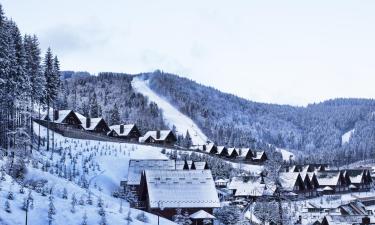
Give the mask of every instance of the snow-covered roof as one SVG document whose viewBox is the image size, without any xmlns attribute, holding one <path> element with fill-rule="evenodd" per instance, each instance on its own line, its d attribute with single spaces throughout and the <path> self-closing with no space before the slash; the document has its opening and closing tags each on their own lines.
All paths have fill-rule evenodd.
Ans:
<svg viewBox="0 0 375 225">
<path fill-rule="evenodd" d="M 249 148 L 240 148 L 239 153 L 241 153 L 240 156 L 242 157 L 246 157 L 249 151 L 251 151 L 251 149 Z"/>
<path fill-rule="evenodd" d="M 216 208 L 220 207 L 220 202 L 218 198 L 213 178 L 210 170 L 146 170 L 145 172 L 150 208 Z"/>
<path fill-rule="evenodd" d="M 217 154 L 221 154 L 224 149 L 228 149 L 224 146 L 217 146 Z"/>
<path fill-rule="evenodd" d="M 266 184 L 262 183 L 260 177 L 252 177 L 248 179 L 247 178 L 245 182 L 243 177 L 233 177 L 228 186 L 228 189 L 233 190 L 235 190 L 235 196 L 253 196 L 258 197 L 270 194 L 273 194 L 275 190 L 275 186 L 266 186 Z"/>
<path fill-rule="evenodd" d="M 190 218 L 193 219 L 213 219 L 217 218 L 207 212 L 203 210 L 200 210 L 190 215 Z"/>
<path fill-rule="evenodd" d="M 347 175 L 349 179 L 351 184 L 359 184 L 363 183 L 363 179 L 365 174 L 364 171 L 365 170 L 361 170 L 357 169 L 359 170 L 347 170 L 345 171 L 346 177 Z"/>
<path fill-rule="evenodd" d="M 279 180 L 282 187 L 285 191 L 293 191 L 297 181 L 298 177 L 300 176 L 299 173 L 291 172 L 283 172 L 279 174 Z"/>
<path fill-rule="evenodd" d="M 68 115 L 72 112 L 75 113 L 71 110 L 58 110 L 58 119 L 56 120 L 54 120 L 54 110 L 50 109 L 49 112 L 49 117 L 48 115 L 49 121 L 51 121 L 57 123 L 62 123 Z M 47 120 L 47 114 L 42 117 L 43 120 Z"/>
<path fill-rule="evenodd" d="M 116 132 L 120 137 L 123 136 L 125 137 L 128 136 L 131 131 L 135 126 L 135 124 L 122 124 L 124 128 L 123 133 L 120 132 L 121 128 L 120 130 L 121 125 L 114 125 L 110 126 L 110 130 L 112 131 L 112 130 Z"/>
<path fill-rule="evenodd" d="M 90 125 L 91 126 L 87 127 L 87 123 L 86 122 L 87 118 L 81 114 L 80 113 L 76 113 L 77 117 L 78 117 L 82 124 L 80 125 L 86 130 L 94 130 L 97 126 L 103 119 L 104 122 L 104 119 L 100 117 L 96 118 L 89 118 L 90 120 Z"/>
<path fill-rule="evenodd" d="M 228 155 L 232 155 L 233 152 L 236 152 L 238 155 L 238 150 L 235 148 L 228 148 Z"/>
<path fill-rule="evenodd" d="M 148 160 L 130 160 L 129 163 L 127 182 L 128 185 L 139 185 L 140 183 L 142 172 L 145 170 L 174 170 L 175 168 L 175 162 L 171 160 L 161 160 L 152 159 Z"/>
<path fill-rule="evenodd" d="M 206 166 L 207 163 L 203 161 L 197 161 L 199 162 L 194 162 L 195 169 L 198 170 L 204 170 Z"/>
<path fill-rule="evenodd" d="M 362 222 L 363 216 L 352 216 L 334 215 L 328 215 L 324 218 L 328 223 L 330 225 L 346 225 L 361 224 Z M 370 224 L 374 224 L 375 223 L 375 219 L 374 216 L 369 216 L 370 220 Z"/>
<path fill-rule="evenodd" d="M 316 173 L 316 177 L 320 186 L 335 186 L 338 184 L 340 177 L 340 171 L 322 171 Z"/>
<path fill-rule="evenodd" d="M 160 130 L 160 136 L 161 137 L 157 138 L 157 132 L 159 131 L 148 131 L 144 136 L 139 138 L 140 143 L 141 142 L 144 142 L 146 140 L 150 137 L 152 137 L 154 140 L 159 141 L 165 141 L 169 134 L 174 132 L 170 131 L 172 130 Z"/>
<path fill-rule="evenodd" d="M 254 159 L 260 160 L 264 153 L 265 155 L 265 152 L 263 151 L 255 151 L 254 154 L 253 160 Z"/>
</svg>

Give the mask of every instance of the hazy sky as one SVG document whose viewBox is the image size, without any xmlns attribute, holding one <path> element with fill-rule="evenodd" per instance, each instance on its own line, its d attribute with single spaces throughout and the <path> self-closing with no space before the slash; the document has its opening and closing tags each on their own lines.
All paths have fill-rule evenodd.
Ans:
<svg viewBox="0 0 375 225">
<path fill-rule="evenodd" d="M 34 33 L 38 35 L 43 49 L 50 45 L 60 58 L 64 70 L 88 71 L 94 73 L 105 71 L 136 73 L 159 69 L 190 78 L 204 84 L 256 101 L 300 105 L 336 97 L 356 97 L 375 98 L 375 0 L 332 0 L 296 1 L 264 0 L 255 1 L 247 0 L 240 1 L 198 0 L 136 0 L 132 1 L 118 0 L 1 0 L 7 16 L 15 20 L 23 33 Z"/>
</svg>

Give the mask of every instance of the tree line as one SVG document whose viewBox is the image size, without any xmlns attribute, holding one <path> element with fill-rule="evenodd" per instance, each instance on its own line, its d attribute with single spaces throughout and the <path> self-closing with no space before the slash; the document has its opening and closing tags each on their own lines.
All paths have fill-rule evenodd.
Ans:
<svg viewBox="0 0 375 225">
<path fill-rule="evenodd" d="M 19 162 L 32 151 L 33 138 L 32 119 L 37 107 L 39 114 L 42 109 L 53 107 L 57 96 L 60 84 L 60 67 L 58 57 L 53 54 L 49 47 L 42 60 L 38 38 L 34 35 L 26 34 L 22 35 L 16 23 L 5 16 L 2 6 L 0 4 L 0 110 L 0 147 L 4 155 L 10 155 L 12 159 L 12 164 L 18 160 Z"/>
</svg>

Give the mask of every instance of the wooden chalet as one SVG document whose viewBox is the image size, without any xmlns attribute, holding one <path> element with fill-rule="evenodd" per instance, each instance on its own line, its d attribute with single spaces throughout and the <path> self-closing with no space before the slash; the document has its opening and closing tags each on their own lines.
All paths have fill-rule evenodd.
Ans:
<svg viewBox="0 0 375 225">
<path fill-rule="evenodd" d="M 100 133 L 107 135 L 107 134 L 110 130 L 109 126 L 108 125 L 103 118 L 92 118 L 83 116 L 82 114 L 76 113 L 77 117 L 80 119 L 82 128 L 87 131 L 91 132 Z"/>
<path fill-rule="evenodd" d="M 351 169 L 343 171 L 347 184 L 349 184 L 349 189 L 352 191 L 362 191 L 369 190 L 371 187 L 372 179 L 371 177 L 368 169 Z"/>
<path fill-rule="evenodd" d="M 330 194 L 339 193 L 343 192 L 348 191 L 348 186 L 342 171 L 319 171 L 321 172 L 316 172 L 316 177 L 318 181 L 319 185 L 319 187 L 318 191 L 322 192 L 322 194 Z"/>
<path fill-rule="evenodd" d="M 286 172 L 310 172 L 325 171 L 328 167 L 328 165 L 324 164 L 305 164 L 301 165 L 295 165 L 287 166 L 286 168 Z"/>
<path fill-rule="evenodd" d="M 149 160 L 130 160 L 129 163 L 128 171 L 128 175 L 126 180 L 121 182 L 121 186 L 122 186 L 127 189 L 136 192 L 138 192 L 139 184 L 140 186 L 141 176 L 142 172 L 146 170 L 175 170 L 176 166 L 175 161 L 171 160 L 162 160 L 153 159 Z"/>
<path fill-rule="evenodd" d="M 141 136 L 140 132 L 138 128 L 135 124 L 122 124 L 118 125 L 114 125 L 110 126 L 110 130 L 107 135 L 112 137 L 116 137 L 127 140 L 132 141 L 138 141 Z"/>
<path fill-rule="evenodd" d="M 228 150 L 225 146 L 218 146 L 217 149 L 217 155 L 224 157 L 229 157 Z"/>
<path fill-rule="evenodd" d="M 80 119 L 78 117 L 76 113 L 71 110 L 50 110 L 49 115 L 45 115 L 40 119 L 56 123 L 68 125 L 78 128 L 80 128 L 80 126 L 82 123 Z"/>
<path fill-rule="evenodd" d="M 317 190 L 319 186 L 318 182 L 314 173 L 301 172 L 300 174 L 303 180 L 305 187 L 305 197 L 313 197 L 317 196 Z"/>
<path fill-rule="evenodd" d="M 214 209 L 220 207 L 220 203 L 213 178 L 210 170 L 147 170 L 142 174 L 139 192 L 139 200 L 143 210 L 170 219 L 175 215 L 177 209 L 181 209 L 183 213 L 187 212 L 190 216 L 202 210 L 212 215 Z"/>
<path fill-rule="evenodd" d="M 233 177 L 229 183 L 228 185 L 228 189 L 232 192 L 232 195 L 236 198 L 244 198 L 251 199 L 254 201 L 259 198 L 273 195 L 275 191 L 275 186 L 266 186 L 264 181 L 263 178 L 258 176 L 253 176 L 255 177 Z"/>
<path fill-rule="evenodd" d="M 297 197 L 301 197 L 305 196 L 306 190 L 304 182 L 300 174 L 299 173 L 291 172 L 281 172 L 279 175 L 279 179 L 281 187 L 282 187 L 282 191 L 293 198 L 297 196 Z"/>
<path fill-rule="evenodd" d="M 149 143 L 167 145 L 173 145 L 176 143 L 177 139 L 174 133 L 170 130 L 158 130 L 156 131 L 148 131 L 144 136 L 139 138 L 139 141 L 142 143 Z"/>
<path fill-rule="evenodd" d="M 252 161 L 254 157 L 254 155 L 251 149 L 249 148 L 240 148 L 239 151 L 239 155 L 243 160 L 248 161 Z"/>
<path fill-rule="evenodd" d="M 217 154 L 218 150 L 216 145 L 214 144 L 210 144 L 206 145 L 203 145 L 201 148 L 202 151 L 207 153 L 210 154 Z"/>
<path fill-rule="evenodd" d="M 255 163 L 264 163 L 267 159 L 268 161 L 268 158 L 265 152 L 263 151 L 255 151 L 254 150 L 253 155 L 252 161 Z"/>
<path fill-rule="evenodd" d="M 234 159 L 238 157 L 239 155 L 239 153 L 237 149 L 235 148 L 228 148 L 227 152 L 228 150 L 228 157 Z"/>
</svg>

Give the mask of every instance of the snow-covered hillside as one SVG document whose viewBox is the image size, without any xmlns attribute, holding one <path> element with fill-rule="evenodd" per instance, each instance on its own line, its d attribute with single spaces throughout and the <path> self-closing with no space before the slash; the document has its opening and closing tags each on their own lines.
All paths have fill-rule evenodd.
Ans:
<svg viewBox="0 0 375 225">
<path fill-rule="evenodd" d="M 276 150 L 280 152 L 282 155 L 283 160 L 285 161 L 289 161 L 290 159 L 294 159 L 294 154 L 291 152 L 285 149 L 280 148 L 276 148 Z"/>
<path fill-rule="evenodd" d="M 347 144 L 345 143 L 349 143 L 351 137 L 355 130 L 356 129 L 351 129 L 353 130 L 350 130 L 342 135 L 342 145 Z"/>
<path fill-rule="evenodd" d="M 27 166 L 24 182 L 26 186 L 23 193 L 20 193 L 21 186 L 12 180 L 9 176 L 5 176 L 5 180 L 0 181 L 1 188 L 0 195 L 2 202 L 0 206 L 0 224 L 25 224 L 25 212 L 22 208 L 24 199 L 28 197 L 30 190 L 33 201 L 33 209 L 29 211 L 28 218 L 29 224 L 48 224 L 49 198 L 53 196 L 53 204 L 56 212 L 53 216 L 53 224 L 59 225 L 74 224 L 81 224 L 85 213 L 87 214 L 87 224 L 99 224 L 103 217 L 99 214 L 100 208 L 98 204 L 102 199 L 107 225 L 127 224 L 128 213 L 130 212 L 131 224 L 137 225 L 148 224 L 157 224 L 157 216 L 148 213 L 144 214 L 148 221 L 146 224 L 138 219 L 143 212 L 135 209 L 129 209 L 128 203 L 112 196 L 112 192 L 118 190 L 121 180 L 127 176 L 128 164 L 129 159 L 165 159 L 164 155 L 160 153 L 160 148 L 119 143 L 92 141 L 67 138 L 55 133 L 55 149 L 60 150 L 53 153 L 44 151 L 45 146 L 39 151 L 33 151 L 33 159 Z M 8 200 L 10 208 L 7 213 L 5 202 L 10 193 L 14 194 L 14 200 Z M 175 225 L 175 223 L 161 218 L 161 224 Z M 41 127 L 41 137 L 46 137 L 46 131 L 45 127 Z M 39 125 L 34 122 L 34 130 L 38 133 Z M 40 188 L 30 189 L 26 187 L 35 185 Z M 0 160 L 0 166 L 4 164 L 6 160 Z M 76 201 L 72 203 L 74 194 Z M 65 191 L 68 199 L 64 198 Z M 89 199 L 93 200 L 91 205 Z"/>
<path fill-rule="evenodd" d="M 201 130 L 195 123 L 195 122 L 188 117 L 182 113 L 172 105 L 165 99 L 158 95 L 152 90 L 149 88 L 147 80 L 144 80 L 140 77 L 135 77 L 132 82 L 132 86 L 136 92 L 140 93 L 145 96 L 148 97 L 149 101 L 155 102 L 158 106 L 163 112 L 163 116 L 166 124 L 172 129 L 173 124 L 176 128 L 176 132 L 181 135 L 185 135 L 187 131 L 189 131 L 192 141 L 194 145 L 201 145 L 206 143 L 208 139 Z"/>
</svg>

